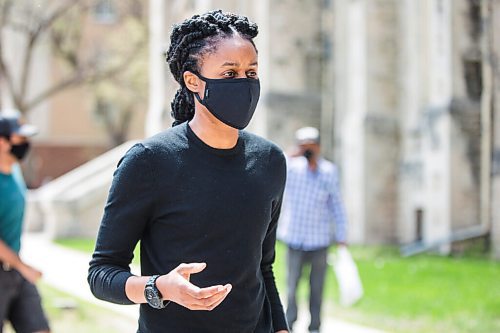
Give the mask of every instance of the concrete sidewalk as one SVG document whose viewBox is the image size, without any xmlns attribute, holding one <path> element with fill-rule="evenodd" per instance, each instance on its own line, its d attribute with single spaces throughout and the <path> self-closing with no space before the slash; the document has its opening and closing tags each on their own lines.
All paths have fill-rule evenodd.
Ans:
<svg viewBox="0 0 500 333">
<path fill-rule="evenodd" d="M 117 305 L 96 299 L 90 292 L 86 279 L 87 275 L 88 263 L 90 259 L 90 255 L 59 246 L 51 242 L 42 234 L 36 234 L 28 233 L 23 236 L 21 257 L 24 261 L 42 271 L 44 282 L 60 290 L 84 300 L 111 310 L 115 312 L 133 319 L 138 319 L 138 305 Z M 384 333 L 381 331 L 345 322 L 332 318 L 323 318 L 322 333 Z M 294 333 L 303 333 L 307 332 L 307 325 L 308 315 L 303 308 L 299 318 L 301 319 L 296 323 Z M 137 267 L 133 267 L 132 271 L 137 274 L 139 272 Z M 132 327 L 129 333 L 135 333 L 136 327 Z"/>
</svg>

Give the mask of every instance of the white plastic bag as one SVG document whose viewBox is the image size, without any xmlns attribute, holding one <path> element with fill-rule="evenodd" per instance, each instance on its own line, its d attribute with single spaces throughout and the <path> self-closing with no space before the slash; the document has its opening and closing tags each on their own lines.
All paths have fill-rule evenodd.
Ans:
<svg viewBox="0 0 500 333">
<path fill-rule="evenodd" d="M 339 285 L 340 303 L 343 306 L 351 306 L 361 299 L 363 295 L 363 289 L 357 267 L 348 249 L 344 246 L 339 246 L 332 262 L 336 277 Z"/>
</svg>

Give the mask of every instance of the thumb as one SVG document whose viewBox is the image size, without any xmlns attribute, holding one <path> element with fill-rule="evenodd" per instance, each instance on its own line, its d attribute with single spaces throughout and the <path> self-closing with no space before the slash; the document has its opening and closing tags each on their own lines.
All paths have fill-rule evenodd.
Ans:
<svg viewBox="0 0 500 333">
<path fill-rule="evenodd" d="M 202 271 L 206 268 L 206 263 L 188 263 L 190 264 L 182 263 L 184 264 L 180 264 L 177 268 L 177 272 L 180 274 L 193 274 L 198 273 Z"/>
</svg>

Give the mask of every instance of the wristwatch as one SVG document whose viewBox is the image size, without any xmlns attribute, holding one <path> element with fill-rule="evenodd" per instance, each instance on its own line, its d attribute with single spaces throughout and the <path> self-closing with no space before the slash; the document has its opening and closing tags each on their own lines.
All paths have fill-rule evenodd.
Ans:
<svg viewBox="0 0 500 333">
<path fill-rule="evenodd" d="M 169 302 L 168 301 L 164 301 L 160 292 L 156 286 L 155 283 L 158 278 L 161 275 L 152 275 L 148 280 L 145 286 L 144 293 L 145 298 L 148 304 L 153 308 L 157 309 L 161 309 L 165 308 L 168 304 Z"/>
</svg>

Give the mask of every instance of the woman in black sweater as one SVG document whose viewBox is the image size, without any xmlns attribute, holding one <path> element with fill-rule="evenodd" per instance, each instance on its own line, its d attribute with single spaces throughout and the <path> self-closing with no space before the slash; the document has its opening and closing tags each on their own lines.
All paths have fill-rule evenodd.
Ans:
<svg viewBox="0 0 500 333">
<path fill-rule="evenodd" d="M 245 17 L 214 11 L 187 20 L 174 26 L 167 58 L 172 73 L 180 87 L 172 103 L 173 127 L 132 147 L 121 160 L 115 173 L 90 266 L 88 280 L 95 297 L 121 304 L 141 303 L 138 333 L 172 333 L 262 333 L 287 332 L 287 325 L 275 283 L 272 267 L 275 255 L 276 226 L 280 210 L 286 175 L 285 159 L 280 149 L 264 139 L 244 131 L 254 112 L 260 93 L 257 54 L 253 39 L 257 34 L 257 26 Z M 129 267 L 137 241 L 141 241 L 141 276 L 131 275 Z"/>
</svg>

